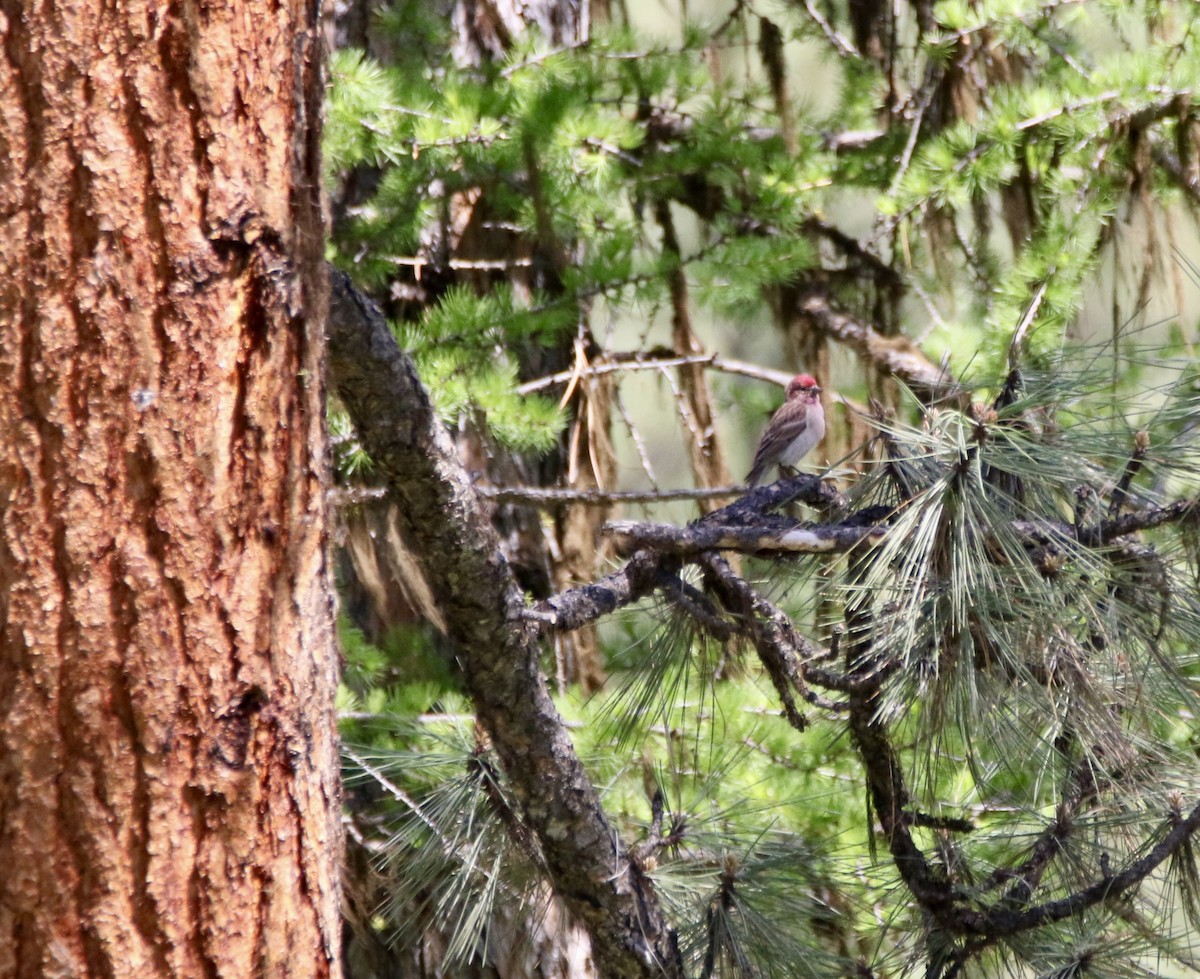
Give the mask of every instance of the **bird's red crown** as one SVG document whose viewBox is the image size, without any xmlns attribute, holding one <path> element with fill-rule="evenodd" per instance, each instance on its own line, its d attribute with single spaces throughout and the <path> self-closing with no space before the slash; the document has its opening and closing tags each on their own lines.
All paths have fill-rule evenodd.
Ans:
<svg viewBox="0 0 1200 979">
<path fill-rule="evenodd" d="M 821 390 L 815 378 L 809 374 L 800 374 L 793 378 L 787 387 L 786 397 L 791 398 L 804 391 L 816 390 L 818 392 Z"/>
</svg>

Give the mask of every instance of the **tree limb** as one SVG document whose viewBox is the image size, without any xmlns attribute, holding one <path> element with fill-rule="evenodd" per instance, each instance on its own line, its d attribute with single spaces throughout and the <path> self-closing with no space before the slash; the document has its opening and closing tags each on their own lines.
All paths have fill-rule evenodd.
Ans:
<svg viewBox="0 0 1200 979">
<path fill-rule="evenodd" d="M 1108 544 L 1122 537 L 1138 531 L 1151 529 L 1168 523 L 1200 517 L 1200 497 L 1175 501 L 1165 506 L 1149 506 L 1137 511 L 1127 513 L 1090 528 L 1083 528 L 1079 533 L 1079 542 L 1092 546 Z"/>
<path fill-rule="evenodd" d="M 803 553 L 842 553 L 862 544 L 873 545 L 883 541 L 887 528 L 878 524 L 862 525 L 839 524 L 835 525 L 803 524 L 785 517 L 766 515 L 757 525 L 744 527 L 715 524 L 695 524 L 682 528 L 667 524 L 623 521 L 606 524 L 602 532 L 628 541 L 639 547 L 650 547 L 664 554 L 693 554 L 713 550 L 722 550 L 749 553 L 776 552 Z"/>
<path fill-rule="evenodd" d="M 566 590 L 546 599 L 524 612 L 525 617 L 542 622 L 558 630 L 569 631 L 590 623 L 653 592 L 661 583 L 659 576 L 664 567 L 668 551 L 656 548 L 638 549 L 624 567 L 594 583 Z M 704 527 L 719 522 L 731 526 L 750 524 L 762 521 L 764 511 L 784 505 L 794 500 L 801 500 L 821 509 L 831 508 L 844 502 L 835 488 L 815 477 L 802 475 L 760 488 L 745 494 L 733 503 L 695 521 L 690 527 Z"/>
<path fill-rule="evenodd" d="M 458 664 L 482 725 L 487 730 L 527 822 L 539 839 L 554 890 L 591 935 L 592 953 L 601 975 L 625 977 L 683 977 L 683 966 L 677 942 L 653 890 L 601 808 L 597 794 L 579 760 L 540 671 L 537 627 L 523 616 L 524 600 L 478 497 L 429 401 L 410 358 L 399 350 L 378 308 L 354 290 L 346 276 L 335 270 L 329 323 L 331 376 L 377 469 L 399 506 L 404 535 L 412 543 L 458 649 Z"/>
<path fill-rule="evenodd" d="M 803 732 L 808 722 L 797 708 L 791 692 L 796 692 L 811 703 L 826 709 L 841 710 L 842 705 L 827 701 L 811 691 L 805 681 L 806 666 L 810 661 L 819 657 L 822 651 L 796 631 L 790 619 L 783 611 L 766 600 L 718 554 L 703 555 L 707 586 L 727 609 L 740 619 L 739 630 L 751 641 L 779 696 L 789 723 L 797 730 Z"/>
<path fill-rule="evenodd" d="M 846 344 L 884 373 L 896 377 L 908 385 L 926 402 L 949 402 L 965 408 L 967 399 L 966 394 L 948 370 L 932 362 L 911 339 L 905 336 L 886 336 L 840 307 L 822 290 L 807 290 L 798 293 L 795 312 L 804 317 L 817 329 L 827 336 Z"/>
<path fill-rule="evenodd" d="M 637 601 L 649 594 L 658 586 L 662 562 L 661 554 L 645 548 L 636 552 L 623 568 L 593 583 L 566 590 L 539 602 L 532 611 L 538 613 L 538 619 L 561 631 L 570 631 L 591 623 L 619 608 Z"/>
<path fill-rule="evenodd" d="M 1075 915 L 1101 902 L 1117 898 L 1138 885 L 1175 852 L 1200 826 L 1200 804 L 1196 804 L 1186 819 L 1176 822 L 1159 843 L 1146 854 L 1115 875 L 1105 875 L 1101 880 L 1069 896 L 1021 911 L 964 911 L 960 915 L 963 930 L 990 937 L 1010 935 Z"/>
</svg>

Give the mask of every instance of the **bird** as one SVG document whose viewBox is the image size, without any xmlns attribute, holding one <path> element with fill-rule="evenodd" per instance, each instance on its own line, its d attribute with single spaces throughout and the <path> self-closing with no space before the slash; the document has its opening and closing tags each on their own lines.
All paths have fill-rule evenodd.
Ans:
<svg viewBox="0 0 1200 979">
<path fill-rule="evenodd" d="M 747 480 L 749 488 L 757 487 L 772 466 L 794 466 L 820 442 L 825 432 L 825 419 L 820 397 L 821 389 L 813 375 L 799 374 L 788 383 L 785 401 L 772 417 L 761 435 Z"/>
</svg>

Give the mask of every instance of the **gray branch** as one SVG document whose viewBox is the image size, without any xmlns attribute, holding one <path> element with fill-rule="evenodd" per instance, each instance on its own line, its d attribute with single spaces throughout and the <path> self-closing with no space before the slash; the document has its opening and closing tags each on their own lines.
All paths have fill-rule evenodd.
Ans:
<svg viewBox="0 0 1200 979">
<path fill-rule="evenodd" d="M 747 553 L 775 552 L 794 553 L 838 553 L 847 551 L 861 544 L 874 545 L 882 541 L 886 533 L 886 525 L 803 524 L 780 517 L 773 519 L 764 516 L 759 524 L 752 526 L 733 526 L 718 524 L 699 524 L 681 528 L 673 525 L 644 522 L 611 522 L 602 531 L 639 547 L 653 548 L 663 554 L 692 554 L 712 550 L 726 550 Z"/>
<path fill-rule="evenodd" d="M 554 890 L 591 935 L 593 955 L 601 975 L 616 977 L 683 977 L 683 966 L 677 942 L 652 888 L 602 809 L 596 791 L 579 760 L 540 671 L 537 623 L 526 617 L 523 597 L 478 497 L 430 403 L 410 358 L 398 348 L 380 311 L 352 287 L 346 275 L 333 272 L 329 329 L 331 377 L 362 441 L 399 508 L 403 534 L 419 560 L 458 651 L 458 665 L 483 727 L 487 730 L 529 827 L 537 834 Z"/>
</svg>

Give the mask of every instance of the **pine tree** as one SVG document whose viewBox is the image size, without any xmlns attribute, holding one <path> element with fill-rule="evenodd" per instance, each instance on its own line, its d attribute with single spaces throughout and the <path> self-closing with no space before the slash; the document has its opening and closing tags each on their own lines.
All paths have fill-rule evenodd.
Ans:
<svg viewBox="0 0 1200 979">
<path fill-rule="evenodd" d="M 665 38 L 616 20 L 569 44 L 529 30 L 499 32 L 472 59 L 452 58 L 454 23 L 398 6 L 384 22 L 411 58 L 384 65 L 351 50 L 336 54 L 326 163 L 331 177 L 376 189 L 342 204 L 334 260 L 378 295 L 443 424 L 470 436 L 470 466 L 524 452 L 523 485 L 490 487 L 492 498 L 518 509 L 621 502 L 577 473 L 604 470 L 602 432 L 615 423 L 655 492 L 647 403 L 621 400 L 642 370 L 660 375 L 700 501 L 729 481 L 721 404 L 743 400 L 746 430 L 765 419 L 769 397 L 734 385 L 737 376 L 786 381 L 790 374 L 722 355 L 701 319 L 738 325 L 719 342 L 821 373 L 834 428 L 821 453 L 837 480 L 797 477 L 723 507 L 714 499 L 690 525 L 610 523 L 604 536 L 624 556 L 614 572 L 573 588 L 552 572 L 535 581 L 524 553 L 511 566 L 401 353 L 370 369 L 387 336 L 381 320 L 342 283 L 335 307 L 335 384 L 428 589 L 422 604 L 446 635 L 440 653 L 411 631 L 382 649 L 355 638 L 343 706 L 354 748 L 346 760 L 363 840 L 381 852 L 363 932 L 407 957 L 432 956 L 460 973 L 487 964 L 514 976 L 573 948 L 566 929 L 531 924 L 541 914 L 585 930 L 602 975 L 1056 975 L 1193 969 L 1198 885 L 1191 841 L 1200 813 L 1191 720 L 1196 714 L 1195 378 L 1187 323 L 1142 336 L 1130 327 L 1165 275 L 1183 292 L 1188 263 L 1161 268 L 1197 198 L 1196 57 L 1187 4 L 922 3 L 870 17 L 865 4 L 777 7 L 740 2 Z M 585 702 L 563 691 L 549 711 L 543 674 L 566 676 L 552 656 L 564 636 L 599 622 L 608 637 L 604 693 Z M 817 55 L 836 99 L 807 101 L 796 58 Z M 1107 324 L 1079 315 L 1085 299 L 1108 281 Z M 527 460 L 549 450 L 548 488 Z M 812 519 L 799 523 L 780 509 L 799 498 Z M 598 330 L 599 314 L 644 328 Z"/>
</svg>

